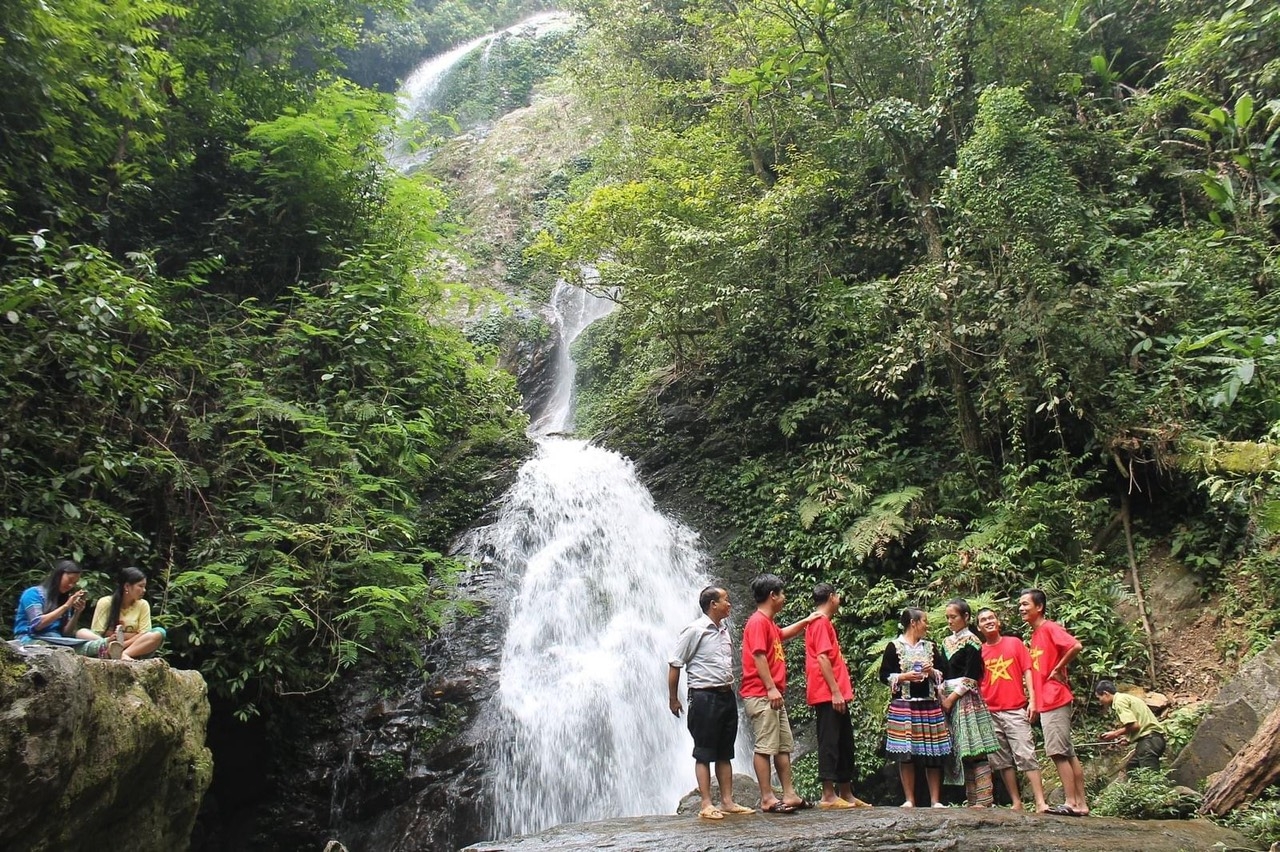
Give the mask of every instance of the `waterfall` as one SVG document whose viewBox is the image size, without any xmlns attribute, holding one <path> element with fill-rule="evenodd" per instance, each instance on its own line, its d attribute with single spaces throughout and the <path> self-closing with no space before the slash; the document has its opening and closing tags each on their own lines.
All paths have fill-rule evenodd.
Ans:
<svg viewBox="0 0 1280 852">
<path fill-rule="evenodd" d="M 544 29 L 567 26 L 571 19 L 566 12 L 550 11 L 534 15 L 498 32 L 487 33 L 441 54 L 426 59 L 406 78 L 399 95 L 402 117 L 409 118 L 426 115 L 433 106 L 435 93 L 448 73 L 471 53 L 482 46 L 491 46 L 492 42 L 506 35 L 537 35 Z"/>
<path fill-rule="evenodd" d="M 606 313 L 612 303 L 561 283 L 551 301 L 561 339 L 558 380 L 550 400 L 532 430 L 539 448 L 503 499 L 496 522 L 472 534 L 465 549 L 484 556 L 499 578 L 506 628 L 497 690 L 485 725 L 492 831 L 495 838 L 534 832 L 562 823 L 622 816 L 672 812 L 681 795 L 692 786 L 691 744 L 683 720 L 670 715 L 666 692 L 667 658 L 680 630 L 698 614 L 696 596 L 706 583 L 696 533 L 660 514 L 631 462 L 617 453 L 553 433 L 571 428 L 573 366 L 568 345 L 590 322 Z"/>
<path fill-rule="evenodd" d="M 406 78 L 398 95 L 400 118 L 405 122 L 415 119 L 429 117 L 436 104 L 436 95 L 444 79 L 465 59 L 482 46 L 486 49 L 485 60 L 495 41 L 508 36 L 539 37 L 545 33 L 570 26 L 573 20 L 570 14 L 560 11 L 547 11 L 529 17 L 501 31 L 484 34 L 441 54 L 427 58 Z M 430 158 L 430 149 L 415 151 L 402 133 L 390 142 L 387 153 L 389 165 L 403 173 L 410 173 Z"/>
<path fill-rule="evenodd" d="M 557 824 L 618 816 L 672 812 L 680 796 L 692 786 L 690 743 L 682 722 L 668 712 L 666 693 L 666 660 L 679 630 L 697 614 L 696 595 L 705 584 L 695 533 L 661 516 L 626 458 L 576 440 L 549 437 L 521 472 L 491 533 L 513 592 L 499 678 L 500 725 L 491 762 L 493 817 L 497 837 L 534 832 Z"/>
<path fill-rule="evenodd" d="M 545 436 L 573 429 L 573 404 L 576 370 L 570 351 L 572 344 L 590 324 L 608 314 L 616 304 L 611 299 L 598 297 L 581 288 L 572 286 L 562 281 L 555 286 L 551 301 L 553 324 L 559 335 L 559 344 L 555 348 L 553 366 L 554 384 L 539 413 L 533 420 L 530 431 L 534 435 Z M 599 277 L 593 269 L 587 269 L 582 277 L 590 283 Z"/>
</svg>

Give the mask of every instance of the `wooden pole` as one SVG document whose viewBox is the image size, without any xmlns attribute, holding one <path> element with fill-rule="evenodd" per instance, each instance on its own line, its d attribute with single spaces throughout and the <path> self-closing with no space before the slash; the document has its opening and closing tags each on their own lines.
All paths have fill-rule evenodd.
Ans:
<svg viewBox="0 0 1280 852">
<path fill-rule="evenodd" d="M 1155 688 L 1157 673 L 1154 648 L 1154 630 L 1150 621 L 1139 576 L 1138 567 L 1132 536 L 1129 495 L 1125 494 L 1121 498 L 1121 513 L 1130 570 L 1130 578 L 1145 634 L 1149 660 L 1148 672 L 1151 686 Z"/>
</svg>

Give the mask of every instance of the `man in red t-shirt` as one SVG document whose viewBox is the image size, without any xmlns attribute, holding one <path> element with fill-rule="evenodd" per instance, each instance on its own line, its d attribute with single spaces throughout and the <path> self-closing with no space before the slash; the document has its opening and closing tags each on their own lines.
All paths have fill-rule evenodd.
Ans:
<svg viewBox="0 0 1280 852">
<path fill-rule="evenodd" d="M 1031 721 L 1039 718 L 1044 738 L 1046 752 L 1054 762 L 1062 783 L 1066 800 L 1065 804 L 1050 809 L 1050 813 L 1080 816 L 1090 813 L 1084 790 L 1083 770 L 1071 741 L 1071 708 L 1074 697 L 1068 684 L 1067 667 L 1083 649 L 1081 643 L 1061 626 L 1045 617 L 1047 598 L 1041 589 L 1027 589 L 1020 594 L 1019 611 L 1024 621 L 1031 627 L 1030 652 L 1035 703 L 1031 708 Z"/>
<path fill-rule="evenodd" d="M 1030 657 L 1023 642 L 1015 637 L 1002 635 L 1000 622 L 995 612 L 989 608 L 982 608 L 977 615 L 978 630 L 983 640 L 981 651 L 984 664 L 984 674 L 979 690 L 993 718 L 999 749 L 987 757 L 991 768 L 1000 772 L 1015 811 L 1024 809 L 1015 769 L 1025 774 L 1032 789 L 1037 813 L 1047 811 L 1039 765 L 1035 753 L 1035 747 L 1030 718 L 1028 696 L 1034 706 L 1035 696 Z"/>
<path fill-rule="evenodd" d="M 782 580 L 774 574 L 763 574 L 753 580 L 751 586 L 757 609 L 745 624 L 742 645 L 742 680 L 740 693 L 754 733 L 754 768 L 760 789 L 762 810 L 773 813 L 789 813 L 809 805 L 795 791 L 792 783 L 790 754 L 793 748 L 793 739 L 783 696 L 786 685 L 786 666 L 782 642 L 800 634 L 817 615 L 813 614 L 784 628 L 779 628 L 773 620 L 786 603 Z M 771 782 L 771 759 L 783 789 L 783 796 L 780 800 L 774 793 Z"/>
<path fill-rule="evenodd" d="M 853 753 L 853 733 L 848 704 L 853 700 L 853 690 L 847 665 L 841 652 L 836 631 L 832 619 L 840 607 L 841 598 L 830 583 L 819 583 L 813 589 L 813 599 L 818 617 L 805 627 L 805 652 L 807 703 L 814 708 L 818 746 L 818 776 L 824 792 L 818 806 L 824 809 L 842 809 L 871 806 L 853 796 L 851 788 L 854 770 Z"/>
</svg>

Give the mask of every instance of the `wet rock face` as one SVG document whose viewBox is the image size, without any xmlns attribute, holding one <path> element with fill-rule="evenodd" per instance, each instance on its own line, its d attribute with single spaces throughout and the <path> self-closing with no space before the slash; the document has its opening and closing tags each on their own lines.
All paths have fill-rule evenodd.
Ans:
<svg viewBox="0 0 1280 852">
<path fill-rule="evenodd" d="M 952 852 L 956 850 L 1033 849 L 1039 852 L 1073 852 L 1140 849 L 1144 852 L 1179 852 L 1210 849 L 1221 842 L 1226 848 L 1249 848 L 1241 836 L 1207 821 L 1128 821 L 1095 817 L 1079 818 L 1015 813 L 1007 810 L 873 808 L 838 812 L 812 810 L 784 815 L 755 814 L 709 821 L 691 817 L 636 817 L 557 827 L 541 834 L 473 845 L 466 852 L 541 852 L 577 850 L 700 852 L 710 849 L 730 849 L 740 852 L 816 852 L 857 849 L 866 852 Z"/>
<path fill-rule="evenodd" d="M 483 709 L 496 688 L 505 622 L 499 607 L 456 621 L 419 651 L 429 667 L 414 679 L 404 672 L 397 686 L 387 689 L 387 673 L 363 675 L 346 684 L 337 703 L 342 707 L 340 730 L 323 746 L 329 758 L 324 770 L 330 793 L 327 837 L 339 840 L 352 852 L 418 852 L 422 850 L 453 850 L 486 836 L 490 809 L 487 799 L 487 727 Z M 482 566 L 470 575 L 460 590 L 465 597 L 494 601 L 493 578 Z"/>
<path fill-rule="evenodd" d="M 554 366 L 560 345 L 558 336 L 553 334 L 541 339 L 521 339 L 515 342 L 514 346 L 503 354 L 501 365 L 515 374 L 517 378 L 517 386 L 523 401 L 524 410 L 531 415 L 535 415 L 550 396 L 555 380 Z"/>
<path fill-rule="evenodd" d="M 1171 768 L 1171 775 L 1177 783 L 1194 788 L 1210 775 L 1223 769 L 1230 760 L 1253 736 L 1260 724 L 1280 702 L 1280 639 L 1247 663 L 1234 678 L 1219 690 L 1209 713 L 1186 746 L 1180 751 Z"/>
<path fill-rule="evenodd" d="M 98 850 L 113 848 L 187 850 L 199 805 L 212 777 L 212 759 L 205 742 L 209 710 L 205 681 L 197 672 L 172 669 L 160 660 L 135 663 L 90 660 L 59 649 L 31 648 L 20 650 L 0 642 L 0 847 L 11 852 Z"/>
</svg>

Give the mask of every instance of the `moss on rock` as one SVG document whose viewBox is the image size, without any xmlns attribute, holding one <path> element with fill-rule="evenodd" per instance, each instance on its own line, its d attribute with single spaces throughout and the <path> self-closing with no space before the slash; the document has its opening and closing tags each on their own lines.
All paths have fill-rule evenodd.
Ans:
<svg viewBox="0 0 1280 852">
<path fill-rule="evenodd" d="M 17 852 L 52 850 L 96 850 L 117 845 L 140 849 L 186 850 L 199 805 L 212 777 L 212 759 L 204 740 L 209 714 L 206 685 L 199 673 L 173 669 L 160 660 L 132 663 L 93 660 L 42 647 L 20 650 L 0 643 L 0 848 Z"/>
</svg>

